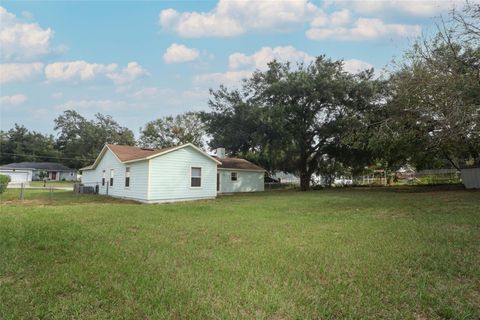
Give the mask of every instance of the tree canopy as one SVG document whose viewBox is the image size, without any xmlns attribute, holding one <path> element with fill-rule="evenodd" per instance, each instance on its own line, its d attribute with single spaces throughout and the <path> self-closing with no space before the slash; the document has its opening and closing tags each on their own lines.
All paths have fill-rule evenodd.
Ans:
<svg viewBox="0 0 480 320">
<path fill-rule="evenodd" d="M 73 110 L 68 110 L 55 119 L 55 130 L 58 131 L 58 137 L 56 141 L 56 147 L 62 154 L 64 158 L 64 163 L 75 168 L 79 168 L 89 164 L 95 159 L 105 143 L 113 143 L 130 145 L 134 145 L 135 141 L 133 132 L 127 128 L 121 126 L 111 117 L 97 113 L 93 120 L 87 120 L 77 112 Z"/>
<path fill-rule="evenodd" d="M 479 161 L 480 155 L 480 19 L 474 19 L 480 17 L 480 4 L 472 5 L 467 5 L 463 12 L 453 11 L 448 22 L 443 22 L 439 25 L 437 34 L 432 39 L 420 39 L 406 54 L 389 80 L 387 113 L 379 132 L 395 146 L 396 152 L 418 168 L 432 166 L 445 160 L 458 170 L 465 161 Z M 385 148 L 384 144 L 380 144 L 381 148 Z"/>
<path fill-rule="evenodd" d="M 55 141 L 53 135 L 44 135 L 34 131 L 30 131 L 23 126 L 16 124 L 13 128 L 5 132 L 0 132 L 0 163 L 6 163 L 28 161 L 58 161 L 60 154 L 55 148 Z"/>
<path fill-rule="evenodd" d="M 163 117 L 147 123 L 144 128 L 141 129 L 141 135 L 138 144 L 143 147 L 154 148 L 161 148 L 189 143 L 191 143 L 199 147 L 203 148 L 204 144 L 205 132 L 203 123 L 198 113 L 192 112 L 185 112 L 174 117 L 172 116 Z"/>
<path fill-rule="evenodd" d="M 229 91 L 223 87 L 216 91 L 212 91 L 211 112 L 203 115 L 207 125 L 207 131 L 212 137 L 210 147 L 224 146 L 233 154 L 240 154 L 261 159 L 267 167 L 296 173 L 300 175 L 302 191 L 308 189 L 312 173 L 322 173 L 322 169 L 327 167 L 326 163 L 341 159 L 346 162 L 354 157 L 358 158 L 362 151 L 344 142 L 352 122 L 357 121 L 363 112 L 373 107 L 378 101 L 376 94 L 378 85 L 372 79 L 373 72 L 369 70 L 355 75 L 344 71 L 342 61 L 335 61 L 322 56 L 309 65 L 273 62 L 268 65 L 268 70 L 255 72 L 251 78 L 246 81 L 240 90 Z"/>
</svg>

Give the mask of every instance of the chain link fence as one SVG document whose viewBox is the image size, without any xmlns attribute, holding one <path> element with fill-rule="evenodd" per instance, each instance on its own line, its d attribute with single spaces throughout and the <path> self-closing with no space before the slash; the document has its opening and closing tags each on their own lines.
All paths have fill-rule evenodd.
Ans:
<svg viewBox="0 0 480 320">
<path fill-rule="evenodd" d="M 94 195 L 99 193 L 99 183 L 87 184 L 76 183 L 68 184 L 61 184 L 53 185 L 45 184 L 41 183 L 16 183 L 0 184 L 0 190 L 5 189 L 4 192 L 0 192 L 0 202 L 19 202 L 30 201 L 51 202 L 62 200 L 74 200 L 84 195 Z"/>
</svg>

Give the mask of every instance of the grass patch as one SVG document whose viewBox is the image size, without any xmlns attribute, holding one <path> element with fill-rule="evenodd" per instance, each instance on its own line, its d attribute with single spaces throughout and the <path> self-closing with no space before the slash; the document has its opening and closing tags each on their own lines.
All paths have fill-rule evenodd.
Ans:
<svg viewBox="0 0 480 320">
<path fill-rule="evenodd" d="M 69 181 L 46 181 L 45 186 L 46 188 L 53 187 L 69 188 L 73 188 L 73 185 L 77 182 Z M 44 182 L 42 181 L 32 181 L 29 183 L 30 187 L 44 187 Z"/>
<path fill-rule="evenodd" d="M 223 319 L 227 318 L 292 319 L 343 318 L 436 319 L 480 319 L 480 193 L 460 190 L 423 192 L 392 192 L 377 190 L 338 189 L 304 193 L 288 191 L 220 197 L 216 200 L 156 205 L 144 205 L 97 196 L 75 196 L 70 192 L 57 193 L 58 199 L 51 202 L 41 189 L 31 194 L 30 202 L 19 203 L 10 189 L 2 196 L 0 210 L 0 319 L 34 318 L 129 319 L 136 318 Z"/>
</svg>

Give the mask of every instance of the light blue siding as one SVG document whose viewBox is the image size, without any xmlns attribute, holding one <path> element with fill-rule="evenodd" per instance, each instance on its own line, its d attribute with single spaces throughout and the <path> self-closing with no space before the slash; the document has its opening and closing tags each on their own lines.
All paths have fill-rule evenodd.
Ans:
<svg viewBox="0 0 480 320">
<path fill-rule="evenodd" d="M 216 181 L 217 163 L 210 158 L 188 146 L 163 155 L 150 159 L 149 201 L 153 202 L 191 200 L 205 198 L 214 198 L 216 195 Z M 191 187 L 190 176 L 192 167 L 198 167 L 202 168 L 201 187 Z"/>
<path fill-rule="evenodd" d="M 108 149 L 107 150 L 94 170 L 84 170 L 82 176 L 82 183 L 88 186 L 92 186 L 99 185 L 99 194 L 106 194 L 117 197 L 126 198 L 144 201 L 148 201 L 148 160 L 134 162 L 129 164 L 125 164 L 119 161 L 117 157 Z M 126 167 L 130 167 L 130 186 L 125 188 L 125 173 Z M 113 186 L 109 186 L 111 169 L 114 170 Z M 102 187 L 102 180 L 103 170 L 105 170 L 105 185 Z"/>
<path fill-rule="evenodd" d="M 264 172 L 248 171 L 238 171 L 232 170 L 222 169 L 218 171 L 220 178 L 220 192 L 223 193 L 246 192 L 253 192 L 264 191 Z M 231 173 L 236 171 L 237 175 L 237 181 L 231 181 Z"/>
</svg>

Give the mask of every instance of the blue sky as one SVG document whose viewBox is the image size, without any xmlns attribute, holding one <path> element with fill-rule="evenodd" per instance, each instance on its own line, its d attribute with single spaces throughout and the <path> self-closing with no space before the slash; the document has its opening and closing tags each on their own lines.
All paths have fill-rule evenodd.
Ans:
<svg viewBox="0 0 480 320">
<path fill-rule="evenodd" d="M 323 54 L 335 59 L 344 59 L 346 71 L 355 72 L 363 68 L 374 67 L 379 70 L 404 51 L 420 33 L 430 34 L 434 29 L 435 17 L 447 13 L 452 6 L 461 3 L 449 1 L 427 1 L 373 0 L 351 1 L 338 0 L 320 1 L 294 0 L 258 1 L 223 0 L 219 1 L 151 1 L 147 2 L 107 1 L 60 2 L 24 1 L 2 1 L 0 5 L 0 125 L 2 130 L 9 130 L 16 122 L 41 133 L 53 133 L 53 119 L 66 109 L 74 109 L 89 118 L 98 112 L 111 115 L 121 124 L 128 127 L 138 134 L 139 128 L 149 121 L 161 116 L 181 113 L 188 110 L 207 110 L 208 88 L 217 88 L 221 82 L 233 87 L 254 70 L 265 68 L 266 62 L 274 58 L 285 61 L 310 61 L 316 56 Z"/>
</svg>

